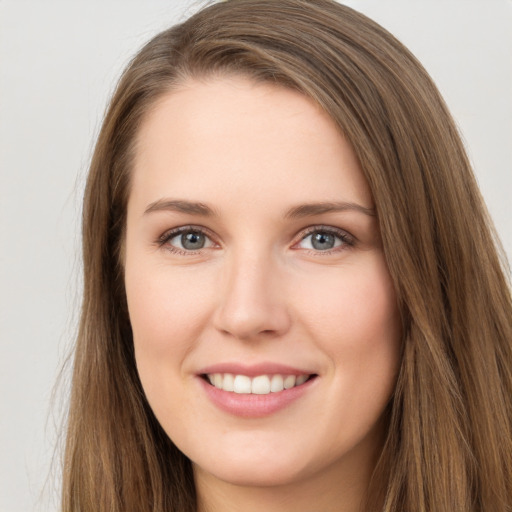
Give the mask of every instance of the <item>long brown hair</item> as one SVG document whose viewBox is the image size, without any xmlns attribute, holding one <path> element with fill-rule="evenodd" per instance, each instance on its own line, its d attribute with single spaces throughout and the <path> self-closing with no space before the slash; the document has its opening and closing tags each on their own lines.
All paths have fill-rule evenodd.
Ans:
<svg viewBox="0 0 512 512">
<path fill-rule="evenodd" d="M 494 231 L 482 201 L 454 122 L 431 79 L 410 52 L 383 28 L 362 15 L 331 0 L 236 0 L 211 5 L 185 22 L 158 35 L 137 54 L 123 74 L 106 114 L 90 167 L 83 208 L 84 294 L 80 327 L 76 348 L 64 467 L 63 510 L 71 512 L 194 511 L 196 506 L 191 464 L 160 428 L 146 401 L 137 375 L 123 281 L 122 248 L 135 136 L 144 116 L 158 99 L 188 78 L 236 73 L 290 87 L 315 100 L 330 115 L 353 146 L 373 193 L 387 263 L 398 297 L 404 332 L 402 361 L 397 386 L 389 408 L 389 431 L 368 492 L 367 511 L 512 511 L 512 300 Z"/>
</svg>

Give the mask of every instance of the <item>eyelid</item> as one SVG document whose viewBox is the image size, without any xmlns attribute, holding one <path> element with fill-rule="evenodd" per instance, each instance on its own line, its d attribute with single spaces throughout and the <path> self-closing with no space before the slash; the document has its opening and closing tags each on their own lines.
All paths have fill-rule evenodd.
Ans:
<svg viewBox="0 0 512 512">
<path fill-rule="evenodd" d="M 339 238 L 342 242 L 342 244 L 331 249 L 326 250 L 302 249 L 311 253 L 327 255 L 353 246 L 356 242 L 356 238 L 345 230 L 337 227 L 326 225 L 314 225 L 303 229 L 296 237 L 290 249 L 299 250 L 297 245 L 310 235 L 316 232 L 321 232 L 331 234 Z M 200 233 L 207 237 L 217 248 L 220 244 L 216 240 L 216 236 L 208 229 L 203 226 L 197 225 L 183 225 L 167 230 L 157 238 L 156 243 L 159 247 L 164 247 L 171 252 L 179 254 L 190 255 L 196 254 L 205 249 L 211 249 L 212 247 L 203 248 L 195 250 L 184 250 L 174 246 L 167 244 L 171 239 L 183 233 L 192 231 Z"/>
<path fill-rule="evenodd" d="M 320 250 L 303 249 L 316 254 L 322 254 L 326 255 L 335 252 L 346 249 L 348 247 L 352 247 L 356 242 L 356 238 L 348 232 L 346 230 L 332 226 L 326 225 L 313 225 L 302 230 L 293 244 L 292 249 L 298 250 L 301 248 L 295 247 L 302 241 L 313 233 L 320 232 L 331 234 L 339 238 L 342 242 L 341 246 L 338 246 L 332 249 L 322 251 Z"/>
<path fill-rule="evenodd" d="M 156 239 L 156 244 L 160 247 L 165 248 L 171 252 L 179 254 L 194 255 L 205 249 L 210 249 L 211 247 L 194 250 L 184 250 L 166 243 L 168 242 L 173 238 L 183 233 L 190 232 L 196 232 L 200 233 L 209 239 L 215 246 L 219 246 L 219 245 L 211 231 L 203 226 L 195 225 L 184 225 L 173 228 L 166 231 Z"/>
</svg>

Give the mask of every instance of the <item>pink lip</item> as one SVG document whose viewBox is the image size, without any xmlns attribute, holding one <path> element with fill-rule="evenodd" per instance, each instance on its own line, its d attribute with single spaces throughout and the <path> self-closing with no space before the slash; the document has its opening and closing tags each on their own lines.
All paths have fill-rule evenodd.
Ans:
<svg viewBox="0 0 512 512">
<path fill-rule="evenodd" d="M 310 379 L 303 384 L 289 389 L 274 393 L 270 393 L 265 395 L 249 394 L 240 394 L 232 392 L 228 392 L 217 388 L 212 385 L 203 378 L 198 376 L 198 380 L 204 391 L 213 404 L 223 411 L 232 415 L 244 418 L 259 418 L 271 415 L 285 408 L 300 398 L 305 394 L 315 385 L 317 378 Z M 260 375 L 263 373 L 258 373 L 255 375 Z"/>
<path fill-rule="evenodd" d="M 254 377 L 260 375 L 270 375 L 274 374 L 289 375 L 310 375 L 315 373 L 314 371 L 295 368 L 289 366 L 276 363 L 266 362 L 250 365 L 245 365 L 238 363 L 221 363 L 209 366 L 202 369 L 198 372 L 199 375 L 203 375 L 217 373 L 230 373 L 236 375 L 245 375 L 250 377 Z"/>
</svg>

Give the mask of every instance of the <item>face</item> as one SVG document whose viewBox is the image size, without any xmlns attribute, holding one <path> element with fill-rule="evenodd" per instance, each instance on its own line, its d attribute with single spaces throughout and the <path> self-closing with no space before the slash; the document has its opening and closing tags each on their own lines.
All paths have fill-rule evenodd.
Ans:
<svg viewBox="0 0 512 512">
<path fill-rule="evenodd" d="M 219 78 L 198 82 L 190 81 L 161 99 L 148 115 L 140 129 L 127 214 L 125 281 L 138 370 L 148 401 L 166 433 L 192 461 L 197 479 L 216 479 L 244 485 L 278 485 L 302 481 L 322 475 L 353 475 L 368 472 L 382 439 L 380 419 L 393 391 L 398 366 L 400 333 L 395 296 L 385 261 L 370 192 L 352 148 L 330 118 L 310 100 L 294 91 L 241 78 Z"/>
</svg>

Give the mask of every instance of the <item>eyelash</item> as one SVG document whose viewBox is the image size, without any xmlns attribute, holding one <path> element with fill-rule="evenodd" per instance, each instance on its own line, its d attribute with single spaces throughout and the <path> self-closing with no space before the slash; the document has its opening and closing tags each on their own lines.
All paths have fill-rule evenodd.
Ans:
<svg viewBox="0 0 512 512">
<path fill-rule="evenodd" d="M 202 227 L 191 225 L 176 228 L 166 232 L 158 238 L 157 242 L 158 246 L 164 248 L 172 253 L 180 255 L 193 255 L 197 254 L 204 249 L 192 250 L 185 250 L 172 246 L 168 242 L 177 236 L 186 233 L 195 233 L 203 235 L 213 242 L 213 238 L 209 231 Z"/>
<path fill-rule="evenodd" d="M 301 236 L 300 240 L 293 245 L 296 246 L 308 237 L 315 233 L 319 233 L 336 236 L 341 241 L 340 245 L 328 250 L 322 250 L 306 249 L 310 254 L 319 255 L 329 255 L 341 251 L 354 246 L 356 241 L 354 237 L 347 232 L 338 228 L 330 227 L 322 225 L 308 227 L 306 230 Z"/>
<path fill-rule="evenodd" d="M 321 233 L 334 236 L 340 240 L 341 244 L 331 249 L 325 250 L 305 249 L 308 253 L 316 255 L 328 255 L 354 246 L 356 241 L 354 237 L 345 231 L 337 228 L 320 225 L 316 225 L 308 228 L 302 233 L 300 239 L 292 245 L 292 249 L 314 233 Z M 203 235 L 213 242 L 213 244 L 218 245 L 213 241 L 213 237 L 208 230 L 200 226 L 188 225 L 176 228 L 166 232 L 158 238 L 157 245 L 175 254 L 188 256 L 198 254 L 203 248 L 196 250 L 185 250 L 172 246 L 168 242 L 181 234 L 188 233 L 195 233 Z"/>
</svg>

